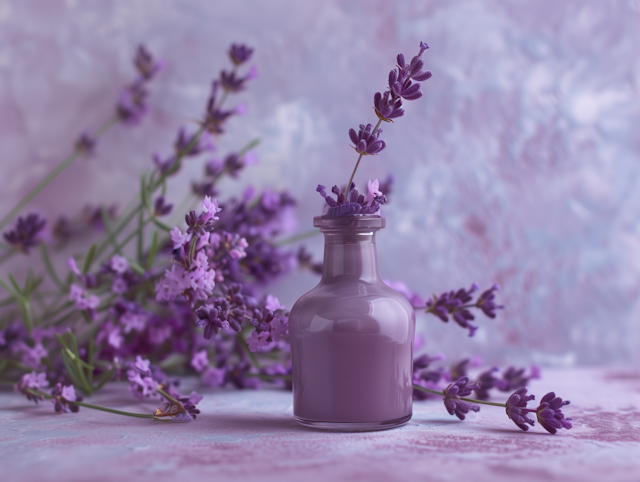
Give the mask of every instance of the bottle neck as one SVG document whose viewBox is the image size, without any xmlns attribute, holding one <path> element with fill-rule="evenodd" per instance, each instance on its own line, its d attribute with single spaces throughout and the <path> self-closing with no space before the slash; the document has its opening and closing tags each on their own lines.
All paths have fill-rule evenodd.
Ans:
<svg viewBox="0 0 640 482">
<path fill-rule="evenodd" d="M 375 239 L 375 230 L 362 231 L 358 230 L 349 230 L 342 232 L 332 231 L 324 232 L 325 240 L 322 283 L 333 283 L 349 279 L 373 282 L 379 280 Z"/>
</svg>

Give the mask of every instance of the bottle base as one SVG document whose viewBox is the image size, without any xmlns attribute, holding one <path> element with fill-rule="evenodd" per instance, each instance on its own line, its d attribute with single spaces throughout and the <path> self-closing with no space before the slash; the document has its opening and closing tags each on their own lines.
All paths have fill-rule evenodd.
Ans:
<svg viewBox="0 0 640 482">
<path fill-rule="evenodd" d="M 306 427 L 327 431 L 336 432 L 354 432 L 377 431 L 392 429 L 399 427 L 407 423 L 411 419 L 412 414 L 407 415 L 407 416 L 391 420 L 379 422 L 331 422 L 308 420 L 295 416 L 294 417 L 296 422 Z"/>
</svg>

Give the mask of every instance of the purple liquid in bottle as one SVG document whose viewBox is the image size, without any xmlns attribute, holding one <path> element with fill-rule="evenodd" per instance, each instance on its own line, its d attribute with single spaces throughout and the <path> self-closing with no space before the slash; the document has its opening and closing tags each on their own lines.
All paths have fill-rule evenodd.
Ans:
<svg viewBox="0 0 640 482">
<path fill-rule="evenodd" d="M 412 359 L 415 322 L 414 311 L 404 296 L 384 284 L 378 276 L 375 242 L 375 232 L 384 227 L 384 219 L 371 216 L 344 218 L 314 218 L 314 226 L 319 227 L 325 235 L 323 276 L 319 285 L 296 301 L 289 318 L 293 369 L 294 415 L 297 421 L 303 425 L 334 430 L 377 430 L 396 427 L 407 422 L 412 415 Z"/>
</svg>

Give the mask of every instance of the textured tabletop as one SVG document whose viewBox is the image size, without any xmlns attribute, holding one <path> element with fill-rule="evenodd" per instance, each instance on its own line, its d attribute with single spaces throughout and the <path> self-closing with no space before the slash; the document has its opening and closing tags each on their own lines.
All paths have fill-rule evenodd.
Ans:
<svg viewBox="0 0 640 482">
<path fill-rule="evenodd" d="M 486 406 L 462 423 L 447 414 L 440 400 L 415 402 L 413 419 L 401 429 L 368 433 L 326 433 L 298 426 L 292 418 L 292 394 L 278 390 L 246 391 L 215 391 L 197 388 L 205 397 L 200 406 L 202 413 L 194 423 L 181 424 L 129 418 L 85 409 L 76 414 L 55 414 L 48 400 L 35 407 L 13 392 L 0 392 L 0 479 L 4 482 L 14 481 L 157 480 L 240 480 L 244 481 L 331 480 L 466 480 L 631 481 L 640 481 L 640 370 L 592 369 L 548 370 L 529 387 L 539 400 L 547 391 L 555 390 L 558 395 L 573 402 L 563 411 L 573 419 L 573 429 L 550 436 L 538 424 L 524 434 L 506 416 L 503 408 Z M 155 404 L 136 404 L 124 384 L 114 385 L 87 401 L 129 411 L 153 411 Z"/>
</svg>

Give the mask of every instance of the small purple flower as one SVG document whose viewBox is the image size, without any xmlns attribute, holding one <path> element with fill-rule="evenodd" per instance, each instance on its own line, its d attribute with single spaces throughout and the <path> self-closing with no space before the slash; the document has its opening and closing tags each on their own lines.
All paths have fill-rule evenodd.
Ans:
<svg viewBox="0 0 640 482">
<path fill-rule="evenodd" d="M 209 196 L 205 196 L 205 197 L 201 204 L 203 209 L 202 217 L 205 221 L 212 220 L 219 220 L 219 218 L 215 215 L 222 210 L 219 206 L 219 202 L 215 199 L 211 199 Z"/>
<path fill-rule="evenodd" d="M 238 66 L 246 62 L 250 59 L 252 55 L 254 50 L 243 44 L 232 44 L 230 48 L 228 53 L 230 58 L 234 65 Z"/>
<path fill-rule="evenodd" d="M 449 414 L 457 416 L 460 420 L 464 420 L 466 415 L 471 410 L 477 412 L 481 409 L 476 405 L 472 405 L 460 399 L 462 397 L 466 397 L 471 394 L 471 391 L 479 387 L 479 385 L 469 384 L 469 377 L 462 377 L 450 385 L 443 391 L 444 395 L 444 404 Z"/>
<path fill-rule="evenodd" d="M 226 368 L 208 367 L 202 374 L 202 381 L 207 385 L 214 387 L 216 387 L 224 385 L 226 376 Z"/>
<path fill-rule="evenodd" d="M 469 336 L 473 336 L 478 327 L 470 324 L 469 321 L 474 319 L 474 315 L 467 309 L 474 305 L 467 305 L 472 299 L 471 293 L 475 292 L 479 288 L 474 282 L 469 290 L 461 289 L 456 292 L 452 291 L 443 293 L 427 302 L 427 311 L 439 317 L 443 322 L 449 322 L 449 316 L 450 314 L 459 325 L 469 330 Z"/>
<path fill-rule="evenodd" d="M 201 152 L 214 150 L 215 146 L 207 133 L 203 133 L 195 144 L 186 150 L 193 141 L 195 135 L 188 136 L 183 128 L 181 127 L 174 145 L 177 154 L 181 154 L 184 156 L 194 156 L 201 153 Z"/>
<path fill-rule="evenodd" d="M 230 324 L 227 318 L 227 313 L 226 306 L 229 303 L 222 299 L 223 303 L 218 301 L 217 306 L 208 305 L 198 308 L 195 312 L 197 318 L 196 323 L 199 327 L 204 328 L 204 337 L 206 340 L 210 340 L 215 332 L 216 334 L 221 330 L 226 330 L 230 329 Z"/>
<path fill-rule="evenodd" d="M 265 301 L 265 308 L 270 311 L 273 312 L 286 309 L 286 305 L 281 305 L 278 299 L 272 295 L 267 293 Z"/>
<path fill-rule="evenodd" d="M 154 59 L 153 57 L 143 45 L 140 45 L 137 50 L 134 59 L 134 65 L 145 80 L 149 80 L 164 68 L 164 61 Z"/>
<path fill-rule="evenodd" d="M 112 271 L 116 273 L 121 274 L 125 273 L 129 268 L 129 264 L 128 259 L 123 256 L 115 254 L 111 259 L 109 263 L 109 266 Z"/>
<path fill-rule="evenodd" d="M 352 147 L 359 153 L 363 155 L 375 155 L 382 151 L 386 146 L 386 142 L 378 137 L 382 133 L 382 129 L 378 129 L 372 133 L 373 126 L 370 124 L 365 125 L 361 124 L 359 127 L 359 131 L 357 135 L 354 129 L 349 129 L 349 136 L 351 140 L 355 145 Z"/>
<path fill-rule="evenodd" d="M 570 422 L 571 418 L 565 418 L 563 413 L 561 412 L 562 408 L 570 403 L 570 401 L 563 401 L 560 397 L 556 397 L 554 392 L 549 392 L 541 399 L 540 404 L 536 410 L 537 418 L 538 422 L 551 434 L 555 434 L 558 430 L 563 428 L 567 429 L 571 429 L 572 425 Z"/>
<path fill-rule="evenodd" d="M 375 112 L 378 118 L 386 122 L 393 122 L 393 119 L 398 118 L 404 115 L 404 111 L 402 108 L 402 101 L 400 97 L 394 98 L 389 91 L 385 91 L 383 95 L 378 92 L 374 95 L 374 106 Z"/>
<path fill-rule="evenodd" d="M 480 308 L 486 316 L 491 318 L 495 318 L 496 316 L 495 310 L 504 308 L 504 305 L 497 305 L 494 301 L 495 296 L 494 291 L 499 289 L 497 284 L 494 284 L 492 287 L 482 293 L 476 302 L 476 306 Z"/>
<path fill-rule="evenodd" d="M 76 152 L 83 154 L 90 155 L 94 153 L 96 142 L 95 138 L 91 137 L 89 133 L 85 132 L 81 134 L 81 135 L 76 142 L 74 146 Z"/>
<path fill-rule="evenodd" d="M 321 262 L 314 263 L 312 256 L 307 250 L 304 246 L 300 246 L 296 255 L 297 262 L 299 267 L 305 269 L 309 269 L 313 272 L 317 274 L 322 274 L 323 267 L 323 263 Z"/>
<path fill-rule="evenodd" d="M 207 104 L 205 112 L 205 117 L 201 125 L 209 132 L 216 134 L 220 134 L 224 132 L 222 127 L 223 125 L 229 117 L 237 113 L 235 110 L 229 110 L 225 111 L 221 110 L 220 106 L 216 105 L 216 98 L 218 89 L 220 86 L 220 81 L 214 81 L 212 84 L 212 91 Z"/>
<path fill-rule="evenodd" d="M 67 386 L 63 386 L 59 382 L 52 390 L 52 403 L 54 404 L 54 408 L 57 413 L 74 412 L 74 413 L 79 411 L 79 406 L 72 402 L 78 402 L 82 401 L 82 397 L 76 394 L 75 389 L 73 385 Z"/>
<path fill-rule="evenodd" d="M 515 390 L 519 388 L 526 387 L 531 379 L 536 379 L 540 378 L 539 368 L 534 365 L 530 368 L 530 373 L 527 377 L 525 374 L 525 368 L 508 367 L 502 374 L 502 378 L 495 381 L 495 386 L 500 390 L 505 392 Z"/>
<path fill-rule="evenodd" d="M 190 363 L 193 368 L 199 373 L 205 370 L 209 365 L 209 361 L 206 349 L 201 351 L 194 353 Z"/>
<path fill-rule="evenodd" d="M 173 249 L 178 250 L 191 241 L 192 235 L 189 233 L 182 234 L 178 227 L 174 227 L 170 232 L 170 237 L 173 243 Z"/>
<path fill-rule="evenodd" d="M 325 215 L 327 217 L 338 217 L 349 216 L 357 214 L 364 215 L 370 215 L 375 214 L 379 211 L 380 205 L 386 203 L 386 197 L 382 194 L 375 197 L 369 204 L 365 200 L 365 196 L 359 193 L 353 182 L 347 197 L 337 186 L 333 185 L 332 192 L 338 197 L 334 199 L 326 193 L 326 188 L 322 185 L 318 185 L 316 191 L 322 196 L 329 207 Z"/>
<path fill-rule="evenodd" d="M 210 217 L 208 212 L 204 212 L 197 216 L 194 210 L 192 210 L 185 216 L 185 220 L 188 227 L 187 230 L 187 234 L 194 234 L 198 236 L 203 236 L 207 232 L 212 232 L 214 228 L 213 225 L 213 218 Z"/>
<path fill-rule="evenodd" d="M 251 377 L 252 365 L 246 361 L 242 361 L 237 364 L 228 368 L 227 375 L 229 379 L 237 388 L 244 389 L 257 389 L 261 386 L 259 380 L 255 377 Z"/>
<path fill-rule="evenodd" d="M 142 82 L 134 82 L 133 84 L 123 89 L 120 94 L 116 109 L 116 113 L 119 119 L 124 123 L 130 125 L 138 125 L 145 115 L 147 111 L 147 107 L 145 103 L 148 93 L 144 87 Z"/>
<path fill-rule="evenodd" d="M 44 400 L 43 396 L 35 395 L 27 391 L 28 389 L 40 391 L 49 386 L 49 383 L 46 378 L 46 373 L 38 373 L 35 371 L 23 375 L 20 381 L 15 386 L 15 390 L 25 395 L 27 399 L 36 403 L 40 400 Z"/>
<path fill-rule="evenodd" d="M 499 369 L 495 366 L 491 368 L 482 372 L 475 381 L 481 386 L 477 389 L 475 391 L 476 398 L 482 400 L 487 400 L 489 397 L 489 390 L 497 386 L 498 379 L 493 374 Z"/>
<path fill-rule="evenodd" d="M 527 417 L 527 413 L 533 412 L 534 410 L 526 408 L 528 402 L 535 399 L 534 395 L 527 395 L 527 389 L 523 387 L 511 394 L 506 403 L 506 411 L 507 415 L 518 427 L 524 431 L 528 430 L 527 424 L 534 426 L 534 420 Z"/>
<path fill-rule="evenodd" d="M 230 72 L 222 71 L 220 75 L 220 84 L 225 91 L 236 93 L 244 90 L 244 86 L 245 82 L 249 79 L 249 76 L 245 77 L 241 77 L 237 76 L 235 71 Z"/>
<path fill-rule="evenodd" d="M 3 234 L 5 240 L 17 250 L 25 254 L 29 254 L 30 249 L 39 244 L 42 232 L 46 224 L 46 220 L 40 217 L 38 214 L 32 213 L 25 218 L 21 216 L 18 218 L 14 229 Z"/>
<path fill-rule="evenodd" d="M 163 196 L 159 196 L 154 203 L 154 215 L 158 217 L 163 216 L 170 214 L 173 208 L 173 204 L 168 204 Z"/>
</svg>

